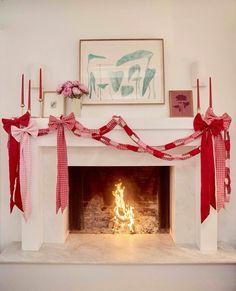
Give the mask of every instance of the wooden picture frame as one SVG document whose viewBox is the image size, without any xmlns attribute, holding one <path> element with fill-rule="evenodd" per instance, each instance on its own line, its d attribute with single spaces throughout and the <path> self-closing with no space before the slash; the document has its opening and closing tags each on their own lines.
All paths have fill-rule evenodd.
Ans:
<svg viewBox="0 0 236 291">
<path fill-rule="evenodd" d="M 165 104 L 164 59 L 164 39 L 152 39 L 80 39 L 79 66 L 79 80 L 88 87 L 89 93 L 83 100 L 83 104 Z"/>
<path fill-rule="evenodd" d="M 63 96 L 59 95 L 58 95 L 56 91 L 44 91 L 43 94 L 43 117 L 48 117 L 51 115 L 59 117 L 60 115 L 64 114 L 65 110 L 65 99 Z"/>
<path fill-rule="evenodd" d="M 193 117 L 193 105 L 192 90 L 173 90 L 169 91 L 169 99 L 170 113 L 170 117 Z"/>
</svg>

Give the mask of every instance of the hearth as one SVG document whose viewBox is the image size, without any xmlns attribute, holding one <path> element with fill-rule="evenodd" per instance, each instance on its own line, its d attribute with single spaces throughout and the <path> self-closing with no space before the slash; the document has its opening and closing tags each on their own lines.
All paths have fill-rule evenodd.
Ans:
<svg viewBox="0 0 236 291">
<path fill-rule="evenodd" d="M 147 234 L 169 232 L 170 222 L 169 223 L 170 210 L 170 192 L 169 188 L 170 170 L 168 166 L 133 166 L 103 167 L 69 166 L 70 193 L 69 200 L 69 230 L 72 232 L 109 234 L 107 233 L 115 233 Z"/>
</svg>

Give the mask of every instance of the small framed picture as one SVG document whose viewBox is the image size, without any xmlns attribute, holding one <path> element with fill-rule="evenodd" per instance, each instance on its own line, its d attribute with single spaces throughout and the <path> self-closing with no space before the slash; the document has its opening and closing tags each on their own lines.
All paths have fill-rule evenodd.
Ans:
<svg viewBox="0 0 236 291">
<path fill-rule="evenodd" d="M 49 117 L 50 115 L 57 116 L 64 114 L 65 102 L 65 100 L 63 96 L 57 94 L 57 92 L 53 91 L 46 91 L 44 92 L 43 103 L 43 117 Z"/>
<path fill-rule="evenodd" d="M 193 108 L 192 91 L 190 90 L 172 90 L 174 91 L 169 91 L 170 117 L 193 117 Z"/>
</svg>

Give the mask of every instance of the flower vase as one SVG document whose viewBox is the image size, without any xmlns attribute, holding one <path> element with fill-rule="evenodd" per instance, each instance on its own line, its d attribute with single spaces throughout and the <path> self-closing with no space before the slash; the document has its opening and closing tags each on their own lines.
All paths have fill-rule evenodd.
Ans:
<svg viewBox="0 0 236 291">
<path fill-rule="evenodd" d="M 65 109 L 66 115 L 70 114 L 72 111 L 76 117 L 80 117 L 81 113 L 82 105 L 82 100 L 77 98 L 65 98 Z"/>
</svg>

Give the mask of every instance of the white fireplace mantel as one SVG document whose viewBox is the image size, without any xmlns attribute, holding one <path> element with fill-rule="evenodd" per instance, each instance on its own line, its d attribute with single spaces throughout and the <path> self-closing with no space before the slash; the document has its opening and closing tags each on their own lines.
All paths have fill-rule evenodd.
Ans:
<svg viewBox="0 0 236 291">
<path fill-rule="evenodd" d="M 193 118 L 186 117 L 180 118 L 159 118 L 155 119 L 145 118 L 139 117 L 141 118 L 124 118 L 124 119 L 128 125 L 134 129 L 182 129 L 191 130 L 193 125 Z M 101 120 L 101 118 L 94 118 L 76 117 L 76 121 L 77 120 L 85 126 L 89 128 L 97 128 L 104 125 L 105 124 L 113 117 L 111 115 L 111 118 Z M 48 118 L 35 118 L 33 119 L 37 121 L 38 125 L 43 127 L 47 126 L 48 120 Z"/>
<path fill-rule="evenodd" d="M 192 133 L 193 123 L 193 118 L 174 118 L 150 119 L 145 119 L 141 118 L 139 119 L 124 119 L 127 123 L 140 137 L 144 142 L 150 145 L 159 145 L 167 143 L 179 138 L 186 136 Z M 75 138 L 70 132 L 66 132 L 67 144 L 69 146 L 86 146 L 90 147 L 99 146 L 97 147 L 104 146 L 104 144 L 98 142 L 87 138 Z M 85 127 L 89 128 L 94 129 L 98 128 L 106 124 L 110 119 L 106 120 L 102 120 L 97 118 L 79 118 L 78 121 L 82 123 Z M 130 139 L 125 133 L 123 129 L 117 126 L 106 136 L 112 137 L 118 141 L 133 143 Z M 48 135 L 44 136 L 37 140 L 39 146 L 56 146 L 56 140 L 53 133 Z M 47 127 L 48 118 L 36 118 L 37 123 L 39 126 L 39 128 L 43 128 Z"/>
<path fill-rule="evenodd" d="M 159 166 L 166 165 L 171 166 L 171 219 L 171 233 L 173 238 L 176 243 L 196 243 L 202 251 L 215 251 L 217 248 L 217 214 L 213 211 L 207 220 L 201 226 L 200 221 L 200 173 L 199 156 L 186 161 L 162 161 L 148 154 L 136 153 L 108 148 L 103 144 L 97 141 L 86 138 L 78 138 L 66 130 L 66 139 L 68 150 L 68 162 L 69 166 L 104 166 L 125 165 L 130 166 L 135 165 L 139 166 L 150 165 Z M 32 169 L 31 190 L 32 212 L 31 217 L 27 223 L 22 219 L 22 250 L 38 250 L 41 246 L 43 242 L 48 242 L 63 243 L 68 235 L 68 211 L 56 215 L 55 210 L 56 162 L 56 132 L 32 140 Z M 144 142 L 150 145 L 161 145 L 186 136 L 192 133 L 192 118 L 168 118 L 152 120 L 140 118 L 136 120 L 132 119 L 126 119 L 127 124 L 137 133 Z M 132 143 L 129 138 L 122 129 L 117 126 L 108 136 L 117 141 L 124 143 Z M 85 126 L 89 128 L 97 128 L 103 126 L 108 120 L 80 118 L 79 121 Z M 35 118 L 39 128 L 47 128 L 48 118 Z M 183 146 L 181 151 L 190 149 L 190 146 Z M 199 141 L 195 141 L 191 146 L 199 143 Z"/>
</svg>

